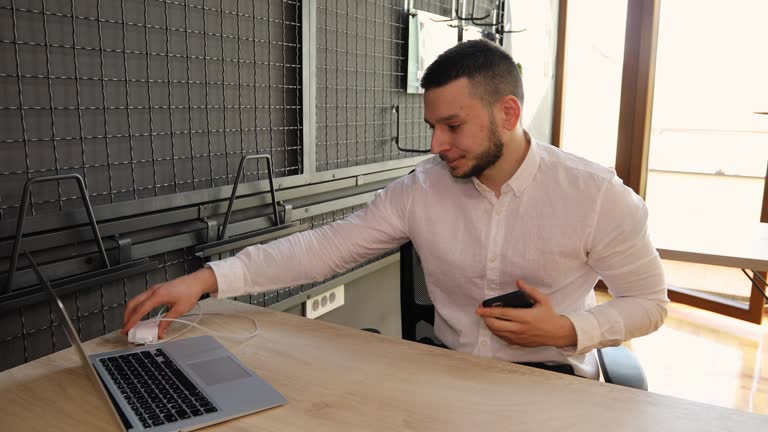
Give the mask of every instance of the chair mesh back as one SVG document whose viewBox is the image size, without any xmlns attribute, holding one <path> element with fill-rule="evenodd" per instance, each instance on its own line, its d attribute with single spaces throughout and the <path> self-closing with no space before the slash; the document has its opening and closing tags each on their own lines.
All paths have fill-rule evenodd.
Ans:
<svg viewBox="0 0 768 432">
<path fill-rule="evenodd" d="M 403 339 L 421 342 L 433 345 L 442 346 L 441 342 L 434 334 L 434 307 L 428 294 L 423 267 L 413 244 L 409 242 L 401 247 L 401 319 Z"/>
<path fill-rule="evenodd" d="M 421 261 L 415 249 L 411 245 L 412 257 L 412 263 L 410 267 L 413 274 L 413 286 L 412 297 L 414 302 L 420 305 L 431 306 L 432 302 L 428 292 L 423 268 L 421 264 Z"/>
</svg>

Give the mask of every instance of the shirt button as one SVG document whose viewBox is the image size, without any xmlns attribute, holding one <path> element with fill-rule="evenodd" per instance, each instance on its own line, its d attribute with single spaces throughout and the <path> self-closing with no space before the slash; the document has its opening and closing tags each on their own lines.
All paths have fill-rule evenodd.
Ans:
<svg viewBox="0 0 768 432">
<path fill-rule="evenodd" d="M 480 346 L 484 347 L 488 346 L 489 341 L 485 339 L 481 339 L 483 340 L 480 340 L 479 345 L 480 343 Z"/>
<path fill-rule="evenodd" d="M 502 214 L 502 210 L 500 209 L 496 209 L 494 213 L 496 216 L 500 216 Z"/>
<path fill-rule="evenodd" d="M 496 260 L 496 256 L 492 256 L 489 258 L 489 262 L 491 263 L 494 263 Z"/>
</svg>

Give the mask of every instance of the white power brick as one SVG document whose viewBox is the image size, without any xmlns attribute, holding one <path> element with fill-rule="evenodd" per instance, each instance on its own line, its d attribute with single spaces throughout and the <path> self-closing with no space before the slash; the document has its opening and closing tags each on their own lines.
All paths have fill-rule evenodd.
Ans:
<svg viewBox="0 0 768 432">
<path fill-rule="evenodd" d="M 309 298 L 304 304 L 304 313 L 305 317 L 312 319 L 316 318 L 332 310 L 344 305 L 344 285 L 341 285 L 319 295 Z"/>
</svg>

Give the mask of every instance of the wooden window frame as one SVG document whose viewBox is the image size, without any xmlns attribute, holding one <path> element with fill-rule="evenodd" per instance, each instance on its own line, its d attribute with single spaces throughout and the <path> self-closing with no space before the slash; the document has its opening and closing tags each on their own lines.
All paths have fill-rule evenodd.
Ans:
<svg viewBox="0 0 768 432">
<path fill-rule="evenodd" d="M 619 177 L 640 196 L 645 198 L 647 182 L 650 133 L 652 116 L 660 6 L 661 0 L 628 0 L 624 56 L 615 167 Z M 748 307 L 711 295 L 701 294 L 694 291 L 670 288 L 669 295 L 671 300 L 754 323 L 760 324 L 764 315 L 765 298 L 752 286 Z M 556 74 L 552 131 L 552 144 L 558 147 L 562 146 L 562 133 L 567 51 L 566 41 L 568 0 L 559 0 L 557 51 L 555 69 Z M 763 194 L 761 222 L 768 222 L 768 172 Z M 597 286 L 605 288 L 601 281 Z"/>
</svg>

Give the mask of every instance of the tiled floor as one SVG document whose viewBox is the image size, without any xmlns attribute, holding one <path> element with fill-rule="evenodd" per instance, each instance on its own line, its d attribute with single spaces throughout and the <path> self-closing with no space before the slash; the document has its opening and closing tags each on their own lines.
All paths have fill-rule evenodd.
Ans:
<svg viewBox="0 0 768 432">
<path fill-rule="evenodd" d="M 647 376 L 650 391 L 711 404 L 762 414 L 768 414 L 768 317 L 764 320 L 764 324 L 760 326 L 680 304 L 672 303 L 667 321 L 660 330 L 650 335 L 630 341 L 626 345 L 637 354 Z M 600 297 L 603 301 L 609 295 L 601 293 Z"/>
</svg>

